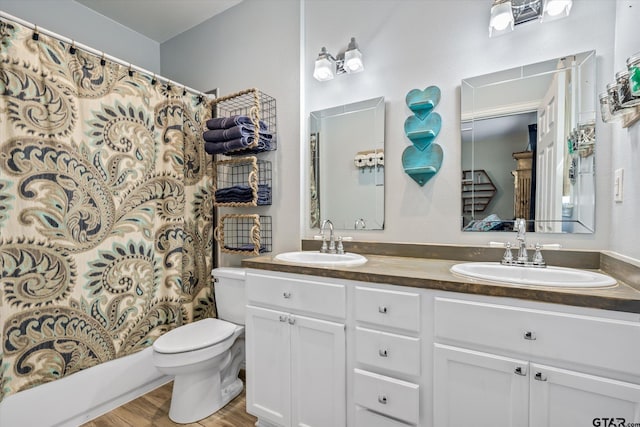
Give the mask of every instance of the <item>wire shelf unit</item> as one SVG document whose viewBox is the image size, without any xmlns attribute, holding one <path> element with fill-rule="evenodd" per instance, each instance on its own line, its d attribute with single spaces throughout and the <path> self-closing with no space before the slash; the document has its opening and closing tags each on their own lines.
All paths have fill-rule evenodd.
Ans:
<svg viewBox="0 0 640 427">
<path fill-rule="evenodd" d="M 214 206 L 240 207 L 251 206 L 261 206 L 272 205 L 272 165 L 270 161 L 259 160 L 254 156 L 225 159 L 216 162 L 213 176 Z"/>
<path fill-rule="evenodd" d="M 240 115 L 251 117 L 257 130 L 260 122 L 267 127 L 262 136 L 255 139 L 254 144 L 244 149 L 227 152 L 223 155 L 232 156 L 254 154 L 278 149 L 277 148 L 276 99 L 256 89 L 249 89 L 233 94 L 215 99 L 211 101 L 212 113 L 212 117 L 216 118 Z M 265 140 L 269 143 L 264 144 Z"/>
<path fill-rule="evenodd" d="M 220 247 L 220 251 L 226 253 L 246 255 L 258 255 L 272 251 L 272 225 L 271 216 L 266 216 L 255 214 L 225 214 L 220 217 L 217 228 L 214 233 Z"/>
</svg>

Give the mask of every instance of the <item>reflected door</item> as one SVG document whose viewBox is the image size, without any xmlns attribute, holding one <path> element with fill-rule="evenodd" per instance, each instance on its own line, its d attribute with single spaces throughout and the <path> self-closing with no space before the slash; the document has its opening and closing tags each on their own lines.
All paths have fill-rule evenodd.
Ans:
<svg viewBox="0 0 640 427">
<path fill-rule="evenodd" d="M 536 178 L 536 232 L 561 232 L 562 223 L 557 219 L 562 218 L 562 193 L 564 162 L 564 134 L 565 108 L 566 70 L 555 74 L 538 110 L 538 132 Z"/>
</svg>

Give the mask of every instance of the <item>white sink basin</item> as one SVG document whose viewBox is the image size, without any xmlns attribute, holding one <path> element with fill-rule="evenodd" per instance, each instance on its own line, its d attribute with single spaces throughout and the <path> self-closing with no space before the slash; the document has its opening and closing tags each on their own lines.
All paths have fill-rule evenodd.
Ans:
<svg viewBox="0 0 640 427">
<path fill-rule="evenodd" d="M 589 271 L 577 269 L 558 267 L 537 268 L 533 267 L 506 266 L 496 262 L 472 262 L 457 264 L 451 267 L 451 272 L 468 277 L 501 283 L 568 288 L 585 288 L 610 286 L 617 284 L 616 280 L 606 275 Z"/>
<path fill-rule="evenodd" d="M 292 252 L 282 253 L 275 256 L 276 260 L 307 265 L 344 267 L 349 266 L 358 266 L 366 263 L 368 259 L 363 256 L 358 254 L 352 253 L 337 254 L 323 253 L 316 251 L 299 251 L 297 252 Z"/>
</svg>

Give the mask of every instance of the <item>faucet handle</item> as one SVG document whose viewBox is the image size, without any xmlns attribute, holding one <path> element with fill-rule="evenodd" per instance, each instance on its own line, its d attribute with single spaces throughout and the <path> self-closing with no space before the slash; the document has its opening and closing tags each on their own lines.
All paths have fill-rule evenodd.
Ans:
<svg viewBox="0 0 640 427">
<path fill-rule="evenodd" d="M 336 250 L 338 254 L 344 254 L 343 238 L 340 236 L 338 236 L 337 239 L 337 246 Z"/>
<path fill-rule="evenodd" d="M 535 246 L 535 252 L 532 260 L 532 264 L 535 266 L 544 267 L 546 264 L 544 260 L 541 252 L 542 246 L 540 243 L 536 243 Z"/>
<path fill-rule="evenodd" d="M 505 245 L 505 250 L 502 261 L 502 264 L 511 264 L 513 261 L 513 255 L 511 251 L 511 242 L 507 242 Z"/>
<path fill-rule="evenodd" d="M 323 234 L 322 237 L 322 245 L 320 251 L 322 253 L 326 253 L 328 251 L 327 242 Z"/>
</svg>

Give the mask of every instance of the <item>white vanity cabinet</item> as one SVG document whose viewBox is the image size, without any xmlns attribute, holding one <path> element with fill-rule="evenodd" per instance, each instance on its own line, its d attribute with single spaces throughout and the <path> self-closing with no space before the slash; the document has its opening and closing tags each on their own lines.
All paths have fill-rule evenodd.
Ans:
<svg viewBox="0 0 640 427">
<path fill-rule="evenodd" d="M 605 424 L 607 419 L 619 423 L 640 423 L 640 314 L 635 314 L 497 297 L 276 272 L 248 271 L 246 284 L 248 302 L 246 328 L 247 362 L 247 411 L 259 417 L 260 426 L 359 427 L 454 427 L 466 425 L 493 427 L 580 427 Z"/>
<path fill-rule="evenodd" d="M 246 281 L 247 300 L 246 335 L 247 412 L 259 417 L 260 425 L 324 427 L 342 427 L 346 425 L 346 378 L 345 319 L 346 307 L 344 286 L 294 278 L 248 273 Z"/>
<path fill-rule="evenodd" d="M 612 318 L 534 309 L 523 307 L 437 297 L 434 302 L 434 425 L 440 427 L 465 425 L 494 426 L 564 427 L 593 425 L 596 418 L 624 418 L 628 422 L 637 422 L 640 418 L 640 323 Z"/>
<path fill-rule="evenodd" d="M 417 292 L 383 289 L 377 287 L 355 286 L 353 291 L 354 295 L 353 314 L 355 322 L 354 329 L 354 369 L 351 373 L 353 382 L 353 400 L 355 404 L 355 427 L 380 427 L 418 425 L 420 418 L 420 377 L 422 372 L 421 303 L 421 295 Z"/>
</svg>

